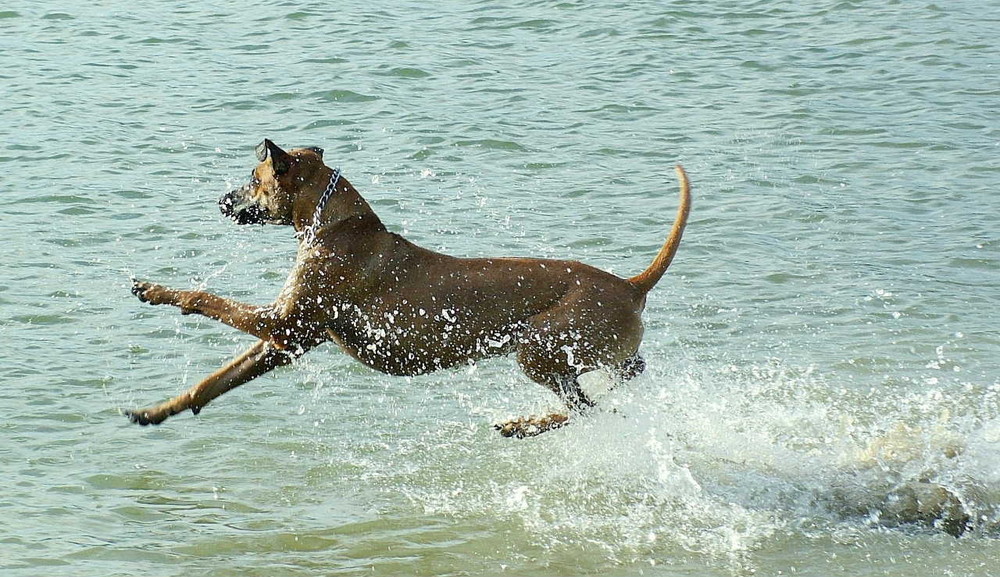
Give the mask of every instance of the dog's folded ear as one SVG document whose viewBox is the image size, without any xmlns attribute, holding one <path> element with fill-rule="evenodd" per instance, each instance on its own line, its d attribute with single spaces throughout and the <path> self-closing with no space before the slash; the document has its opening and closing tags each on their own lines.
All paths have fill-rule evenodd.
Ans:
<svg viewBox="0 0 1000 577">
<path fill-rule="evenodd" d="M 269 145 L 274 146 L 270 140 L 266 139 L 259 144 L 257 146 L 255 150 L 258 162 L 264 162 L 268 158 L 269 150 Z"/>
<path fill-rule="evenodd" d="M 292 159 L 290 155 L 268 139 L 264 139 L 256 148 L 257 157 L 260 162 L 264 162 L 270 157 L 275 173 L 279 175 L 284 174 L 288 169 L 291 163 Z"/>
<path fill-rule="evenodd" d="M 314 152 L 322 159 L 324 153 L 324 149 L 319 147 L 307 147 L 305 148 Z"/>
</svg>

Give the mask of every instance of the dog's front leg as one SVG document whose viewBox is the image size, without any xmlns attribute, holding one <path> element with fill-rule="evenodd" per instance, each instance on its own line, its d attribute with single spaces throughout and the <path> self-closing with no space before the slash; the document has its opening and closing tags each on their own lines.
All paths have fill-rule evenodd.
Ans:
<svg viewBox="0 0 1000 577">
<path fill-rule="evenodd" d="M 180 308 L 182 314 L 200 314 L 220 321 L 251 334 L 255 332 L 242 328 L 254 326 L 261 323 L 249 322 L 257 319 L 265 308 L 246 304 L 202 291 L 171 289 L 158 284 L 133 280 L 132 292 L 140 301 L 155 305 L 171 305 Z"/>
<path fill-rule="evenodd" d="M 198 314 L 211 318 L 273 344 L 279 348 L 295 351 L 302 350 L 324 338 L 319 326 L 315 323 L 304 322 L 297 307 L 286 307 L 280 309 L 274 305 L 261 306 L 246 304 L 202 291 L 178 290 L 147 282 L 133 281 L 132 292 L 142 301 L 154 305 L 167 304 L 180 308 L 182 314 Z"/>
<path fill-rule="evenodd" d="M 170 400 L 153 407 L 126 411 L 126 414 L 132 422 L 143 425 L 158 424 L 173 415 L 189 410 L 196 414 L 213 399 L 275 368 L 288 364 L 293 359 L 293 355 L 279 349 L 271 343 L 262 340 L 238 357 L 187 391 Z"/>
</svg>

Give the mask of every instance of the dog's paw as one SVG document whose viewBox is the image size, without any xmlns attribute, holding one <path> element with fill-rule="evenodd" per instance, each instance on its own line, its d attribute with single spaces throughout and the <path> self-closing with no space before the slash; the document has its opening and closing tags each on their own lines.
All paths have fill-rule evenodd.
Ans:
<svg viewBox="0 0 1000 577">
<path fill-rule="evenodd" d="M 165 403 L 157 406 L 149 408 L 128 410 L 124 411 L 125 416 L 133 423 L 143 426 L 154 425 L 159 425 L 168 418 L 185 410 L 189 410 L 196 415 L 200 412 L 201 407 L 193 406 L 189 406 L 186 404 L 177 405 L 176 398 L 174 401 Z"/>
<path fill-rule="evenodd" d="M 140 281 L 133 279 L 131 291 L 140 301 L 154 305 L 164 304 L 168 303 L 168 296 L 170 291 L 158 284 Z"/>
<path fill-rule="evenodd" d="M 517 419 L 494 425 L 494 427 L 504 437 L 521 439 L 536 436 L 549 431 L 563 427 L 569 420 L 568 416 L 560 414 L 551 414 L 544 417 L 530 417 Z"/>
<path fill-rule="evenodd" d="M 143 282 L 133 278 L 132 281 L 131 293 L 143 302 L 148 302 L 147 292 L 153 287 L 152 283 Z"/>
<path fill-rule="evenodd" d="M 125 411 L 125 415 L 131 422 L 142 426 L 157 425 L 161 423 L 166 419 L 167 415 L 162 413 L 146 409 L 138 409 L 134 410 L 129 410 Z"/>
</svg>

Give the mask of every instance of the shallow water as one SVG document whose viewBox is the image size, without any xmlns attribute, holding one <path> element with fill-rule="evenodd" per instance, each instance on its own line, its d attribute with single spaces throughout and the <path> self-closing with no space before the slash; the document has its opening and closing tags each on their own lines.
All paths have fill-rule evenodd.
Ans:
<svg viewBox="0 0 1000 577">
<path fill-rule="evenodd" d="M 339 3 L 337 9 L 290 3 L 234 4 L 28 3 L 0 10 L 0 212 L 3 224 L 0 330 L 4 417 L 0 421 L 0 566 L 4 575 L 627 574 L 664 575 L 1000 575 L 1000 234 L 997 5 L 992 2 L 931 4 L 806 1 L 789 8 L 766 2 L 636 2 L 601 5 L 569 3 Z M 328 346 L 215 402 L 197 417 L 182 415 L 155 429 L 130 426 L 119 410 L 171 397 L 250 344 L 250 338 L 212 322 L 141 304 L 128 293 L 130 275 L 262 303 L 277 293 L 295 251 L 290 229 L 237 227 L 217 214 L 217 196 L 244 181 L 264 136 L 286 146 L 321 145 L 392 228 L 422 245 L 460 255 L 533 255 L 578 259 L 626 276 L 644 269 L 658 248 L 676 209 L 675 162 L 684 163 L 694 183 L 694 211 L 676 261 L 645 310 L 647 373 L 600 399 L 605 410 L 562 430 L 523 442 L 501 439 L 491 423 L 553 408 L 556 401 L 504 359 L 408 380 L 375 374 Z M 947 489 L 970 520 L 970 530 L 956 539 L 934 518 L 899 524 L 894 518 L 910 488 L 923 484 Z"/>
</svg>

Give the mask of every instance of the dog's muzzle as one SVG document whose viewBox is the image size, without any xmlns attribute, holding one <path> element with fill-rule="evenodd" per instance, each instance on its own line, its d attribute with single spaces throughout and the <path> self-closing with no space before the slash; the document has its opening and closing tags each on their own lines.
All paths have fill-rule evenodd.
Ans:
<svg viewBox="0 0 1000 577">
<path fill-rule="evenodd" d="M 236 190 L 223 195 L 219 200 L 219 205 L 221 213 L 241 225 L 254 224 L 265 224 L 268 220 L 268 215 L 260 206 L 254 203 L 247 203 L 245 200 L 245 195 L 242 190 Z"/>
</svg>

